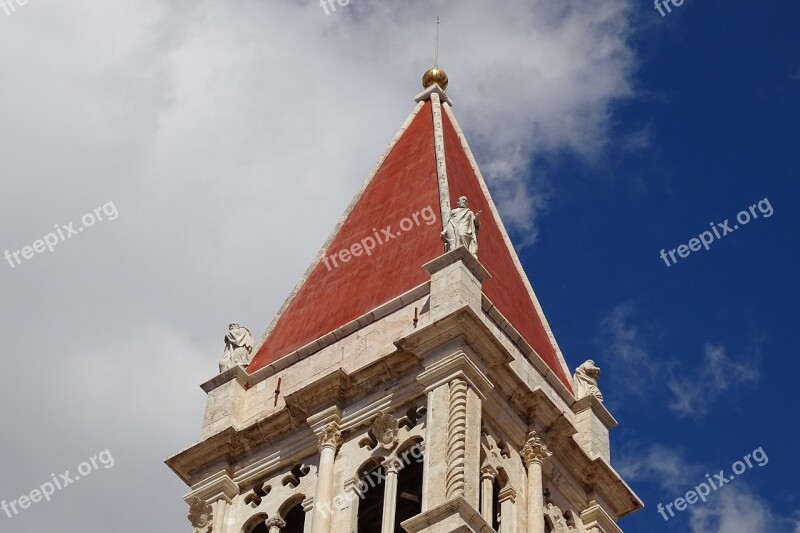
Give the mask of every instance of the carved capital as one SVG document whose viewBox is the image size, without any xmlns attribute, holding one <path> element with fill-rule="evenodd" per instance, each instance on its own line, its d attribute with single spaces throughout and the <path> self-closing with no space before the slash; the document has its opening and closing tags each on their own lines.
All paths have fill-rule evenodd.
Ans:
<svg viewBox="0 0 800 533">
<path fill-rule="evenodd" d="M 274 517 L 268 518 L 265 522 L 266 526 L 271 529 L 272 528 L 282 529 L 286 527 L 286 523 L 279 515 Z"/>
<path fill-rule="evenodd" d="M 539 436 L 538 436 L 535 431 L 530 433 L 528 439 L 520 452 L 520 454 L 525 462 L 526 466 L 529 467 L 534 464 L 542 465 L 546 459 L 550 457 L 552 454 Z"/>
<path fill-rule="evenodd" d="M 188 518 L 193 528 L 193 533 L 211 533 L 213 526 L 213 509 L 211 505 L 204 501 L 196 497 L 191 502 Z"/>
<path fill-rule="evenodd" d="M 333 423 L 329 424 L 320 432 L 318 441 L 320 450 L 326 448 L 332 448 L 336 451 L 342 443 L 341 432 L 337 423 Z"/>
<path fill-rule="evenodd" d="M 382 463 L 386 474 L 395 474 L 400 471 L 403 467 L 402 463 L 399 459 L 395 458 L 391 458 Z"/>
<path fill-rule="evenodd" d="M 481 468 L 480 472 L 481 476 L 481 480 L 493 480 L 497 476 L 498 472 L 492 465 L 486 465 Z"/>
</svg>

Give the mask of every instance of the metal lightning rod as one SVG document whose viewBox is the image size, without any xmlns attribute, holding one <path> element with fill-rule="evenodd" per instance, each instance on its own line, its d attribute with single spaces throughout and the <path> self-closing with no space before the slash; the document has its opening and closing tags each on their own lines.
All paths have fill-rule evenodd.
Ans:
<svg viewBox="0 0 800 533">
<path fill-rule="evenodd" d="M 438 61 L 439 39 L 439 29 L 440 21 L 438 16 L 437 15 L 436 28 L 436 39 L 435 54 L 435 58 L 434 67 L 438 69 Z"/>
</svg>

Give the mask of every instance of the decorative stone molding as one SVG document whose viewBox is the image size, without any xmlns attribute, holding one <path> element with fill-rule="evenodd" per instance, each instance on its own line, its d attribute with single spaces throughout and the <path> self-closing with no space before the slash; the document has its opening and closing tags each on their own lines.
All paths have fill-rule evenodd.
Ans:
<svg viewBox="0 0 800 533">
<path fill-rule="evenodd" d="M 210 475 L 201 481 L 195 484 L 191 493 L 189 493 L 185 499 L 186 503 L 191 506 L 196 499 L 207 502 L 213 503 L 221 500 L 229 504 L 232 503 L 235 497 L 240 494 L 240 487 L 233 481 L 225 470 L 221 470 Z"/>
<path fill-rule="evenodd" d="M 312 468 L 308 465 L 302 464 L 295 464 L 290 470 L 281 480 L 281 484 L 284 486 L 290 486 L 293 488 L 298 488 L 302 478 L 308 475 Z M 263 490 L 267 490 L 265 486 Z"/>
<path fill-rule="evenodd" d="M 213 529 L 213 510 L 211 505 L 199 498 L 194 498 L 190 506 L 188 518 L 193 528 L 193 533 L 211 533 Z"/>
<path fill-rule="evenodd" d="M 446 494 L 448 499 L 457 496 L 465 496 L 465 456 L 467 409 L 467 401 L 468 383 L 462 379 L 454 379 L 450 384 L 450 388 L 447 451 L 447 461 Z"/>
<path fill-rule="evenodd" d="M 254 509 L 261 505 L 263 499 L 272 491 L 272 485 L 262 482 L 260 483 L 256 483 L 253 488 L 251 493 L 247 494 L 244 499 L 244 502 Z"/>
<path fill-rule="evenodd" d="M 380 414 L 374 421 L 370 431 L 372 435 L 375 439 L 378 445 L 388 451 L 394 448 L 398 442 L 398 420 L 390 414 Z"/>
<path fill-rule="evenodd" d="M 335 452 L 341 446 L 342 442 L 341 432 L 338 423 L 330 423 L 321 430 L 318 439 L 318 443 L 320 450 L 327 448 L 333 448 Z"/>
<path fill-rule="evenodd" d="M 509 485 L 499 491 L 498 496 L 498 500 L 501 504 L 506 501 L 510 501 L 511 503 L 515 503 L 517 498 L 517 491 Z"/>
<path fill-rule="evenodd" d="M 597 501 L 593 500 L 589 502 L 589 507 L 580 514 L 580 518 L 584 528 L 589 533 L 622 533 L 622 530 L 617 525 L 614 520 L 603 508 Z"/>
<path fill-rule="evenodd" d="M 520 454 L 528 467 L 535 463 L 541 466 L 552 454 L 542 440 L 536 433 L 534 430 L 529 435 L 528 439 L 520 452 Z"/>
<path fill-rule="evenodd" d="M 554 526 L 553 533 L 569 533 L 578 531 L 574 525 L 568 524 L 563 512 L 559 507 L 551 503 L 548 503 L 545 513 L 550 519 Z"/>
</svg>

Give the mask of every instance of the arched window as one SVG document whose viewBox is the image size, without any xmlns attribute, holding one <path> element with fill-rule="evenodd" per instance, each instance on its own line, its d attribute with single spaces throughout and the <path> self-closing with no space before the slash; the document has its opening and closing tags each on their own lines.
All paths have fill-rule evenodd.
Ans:
<svg viewBox="0 0 800 533">
<path fill-rule="evenodd" d="M 401 468 L 398 472 L 398 485 L 396 505 L 395 524 L 394 529 L 396 533 L 406 533 L 400 524 L 404 521 L 421 513 L 422 507 L 423 463 L 423 449 L 419 441 L 415 441 L 412 446 L 397 455 L 401 457 Z"/>
<path fill-rule="evenodd" d="M 415 437 L 399 447 L 390 459 L 383 457 L 374 457 L 359 469 L 356 477 L 360 483 L 358 508 L 357 533 L 375 533 L 383 528 L 384 510 L 388 504 L 385 500 L 388 485 L 391 494 L 396 494 L 392 503 L 394 507 L 394 517 L 393 530 L 398 533 L 405 533 L 401 523 L 421 513 L 422 507 L 423 464 L 424 450 L 421 437 Z"/>
<path fill-rule="evenodd" d="M 302 503 L 298 503 L 291 508 L 285 515 L 283 515 L 286 525 L 281 531 L 281 533 L 303 533 L 305 524 L 306 514 L 303 508 Z"/>
<path fill-rule="evenodd" d="M 358 518 L 357 533 L 372 533 L 380 531 L 382 522 L 384 496 L 385 490 L 385 472 L 383 466 L 379 463 L 371 462 L 360 469 L 358 477 L 362 482 L 362 491 L 363 497 L 358 505 Z"/>
<path fill-rule="evenodd" d="M 268 529 L 265 524 L 266 518 L 267 520 L 267 515 L 262 513 L 254 516 L 249 519 L 246 523 L 242 529 L 243 533 L 268 533 Z"/>
<path fill-rule="evenodd" d="M 511 487 L 507 473 L 504 468 L 500 467 L 496 470 L 492 467 L 487 465 L 481 471 L 481 514 L 496 532 L 505 533 L 512 530 L 515 518 L 514 511 L 516 496 L 516 491 Z"/>
</svg>

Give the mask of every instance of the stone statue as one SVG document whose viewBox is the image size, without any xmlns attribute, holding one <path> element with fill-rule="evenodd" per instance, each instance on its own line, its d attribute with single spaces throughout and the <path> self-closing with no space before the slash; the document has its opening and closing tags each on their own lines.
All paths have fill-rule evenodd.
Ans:
<svg viewBox="0 0 800 533">
<path fill-rule="evenodd" d="M 458 201 L 458 207 L 452 209 L 444 230 L 440 235 L 445 244 L 446 251 L 450 251 L 460 246 L 466 247 L 468 251 L 474 255 L 477 255 L 478 246 L 477 239 L 477 234 L 480 227 L 480 219 L 481 212 L 475 213 L 467 207 L 468 202 L 466 196 L 461 196 Z"/>
<path fill-rule="evenodd" d="M 598 386 L 598 379 L 601 372 L 600 368 L 596 367 L 593 360 L 588 360 L 577 368 L 574 376 L 575 394 L 577 400 L 593 394 L 598 400 L 603 401 L 603 397 Z"/>
<path fill-rule="evenodd" d="M 229 331 L 225 337 L 225 349 L 224 354 L 219 366 L 220 372 L 224 372 L 236 366 L 241 365 L 247 366 L 250 362 L 250 358 L 254 345 L 253 338 L 248 329 L 241 326 L 238 324 L 234 323 L 229 325 Z"/>
</svg>

